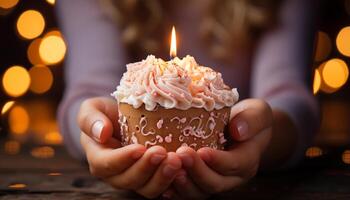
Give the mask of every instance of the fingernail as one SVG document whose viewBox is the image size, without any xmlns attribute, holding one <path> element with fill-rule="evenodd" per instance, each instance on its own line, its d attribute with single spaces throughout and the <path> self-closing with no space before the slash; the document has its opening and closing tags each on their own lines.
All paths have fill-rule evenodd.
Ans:
<svg viewBox="0 0 350 200">
<path fill-rule="evenodd" d="M 163 174 L 167 177 L 171 178 L 178 170 L 179 169 L 172 167 L 174 166 L 168 165 L 166 165 L 163 169 Z"/>
<path fill-rule="evenodd" d="M 94 122 L 92 126 L 92 131 L 91 129 L 93 137 L 99 141 L 100 139 L 100 135 L 101 137 L 102 130 L 104 126 L 103 122 L 101 121 L 98 121 Z"/>
<path fill-rule="evenodd" d="M 183 163 L 185 167 L 191 167 L 193 164 L 193 160 L 191 156 L 185 153 L 180 153 L 179 156 L 181 158 L 182 162 Z"/>
<path fill-rule="evenodd" d="M 161 164 L 160 163 L 161 161 L 165 159 L 163 158 L 167 157 L 163 154 L 155 154 L 153 155 L 152 156 L 150 162 L 155 165 Z"/>
<path fill-rule="evenodd" d="M 236 124 L 237 129 L 239 137 L 243 138 L 244 137 L 248 134 L 248 126 L 247 122 L 243 121 L 237 121 Z"/>
<path fill-rule="evenodd" d="M 185 175 L 179 175 L 181 176 L 177 176 L 175 180 L 176 180 L 177 183 L 181 185 L 185 185 L 187 181 L 187 179 Z"/>
</svg>

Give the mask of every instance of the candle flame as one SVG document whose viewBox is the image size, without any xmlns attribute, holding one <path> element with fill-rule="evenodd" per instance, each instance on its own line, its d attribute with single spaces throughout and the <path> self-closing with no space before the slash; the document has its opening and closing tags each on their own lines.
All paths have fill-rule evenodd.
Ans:
<svg viewBox="0 0 350 200">
<path fill-rule="evenodd" d="M 177 54 L 176 39 L 176 33 L 174 25 L 172 28 L 171 39 L 170 53 L 170 57 L 173 58 L 175 58 Z"/>
</svg>

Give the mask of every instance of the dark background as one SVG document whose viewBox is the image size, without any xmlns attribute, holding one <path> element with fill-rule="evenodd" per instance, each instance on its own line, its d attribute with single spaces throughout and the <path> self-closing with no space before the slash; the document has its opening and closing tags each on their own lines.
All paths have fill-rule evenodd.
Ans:
<svg viewBox="0 0 350 200">
<path fill-rule="evenodd" d="M 64 60 L 54 64 L 40 63 L 46 65 L 53 75 L 53 83 L 49 90 L 42 94 L 37 94 L 29 90 L 19 97 L 12 97 L 6 91 L 1 80 L 0 99 L 0 108 L 10 101 L 15 101 L 6 112 L 2 108 L 0 131 L 0 154 L 14 155 L 25 154 L 40 159 L 54 158 L 57 149 L 62 149 L 62 142 L 55 119 L 57 106 L 62 96 L 64 89 L 63 74 Z M 331 88 L 332 92 L 321 80 L 321 89 L 315 94 L 320 101 L 322 119 L 321 126 L 314 143 L 305 154 L 306 162 L 311 162 L 318 166 L 335 165 L 341 168 L 350 165 L 350 85 L 348 80 L 340 88 Z M 16 28 L 17 19 L 25 11 L 31 9 L 39 11 L 45 19 L 45 29 L 37 38 L 45 38 L 45 34 L 53 30 L 59 30 L 55 15 L 55 4 L 51 4 L 44 0 L 21 0 L 13 7 L 8 9 L 0 8 L 0 76 L 2 80 L 6 70 L 14 65 L 20 65 L 28 70 L 34 65 L 28 60 L 27 50 L 33 39 L 22 39 Z M 331 59 L 336 58 L 342 59 L 349 66 L 350 58 L 341 54 L 338 50 L 336 44 L 337 35 L 342 28 L 350 25 L 350 0 L 339 0 L 337 1 L 321 1 L 318 23 L 319 34 L 326 35 L 326 39 L 320 36 L 315 45 L 316 54 L 323 54 L 311 67 L 317 68 Z M 18 133 L 12 130 L 19 126 L 24 130 Z M 20 107 L 21 112 L 13 112 L 16 108 Z M 346 40 L 350 41 L 349 33 Z M 52 51 L 56 50 L 54 45 Z"/>
</svg>

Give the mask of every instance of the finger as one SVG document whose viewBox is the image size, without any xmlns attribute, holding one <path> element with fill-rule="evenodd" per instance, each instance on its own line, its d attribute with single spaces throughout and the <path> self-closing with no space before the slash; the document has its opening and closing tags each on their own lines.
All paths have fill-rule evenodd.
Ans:
<svg viewBox="0 0 350 200">
<path fill-rule="evenodd" d="M 187 175 L 185 170 L 184 173 L 181 173 L 177 175 L 175 179 L 173 184 L 176 191 L 176 194 L 182 198 L 180 199 L 204 199 L 209 195 L 207 194 L 194 184 L 194 183 Z"/>
<path fill-rule="evenodd" d="M 178 157 L 174 152 L 169 152 L 167 157 L 162 163 L 150 180 L 141 188 L 138 189 L 137 192 L 148 198 L 153 198 L 157 197 L 163 193 L 167 188 L 169 188 L 175 177 L 180 171 L 181 169 L 181 161 Z"/>
<path fill-rule="evenodd" d="M 114 147 L 113 148 L 108 147 L 97 143 L 85 134 L 81 133 L 81 142 L 84 149 L 86 153 L 87 158 L 92 175 L 99 177 L 106 177 L 120 173 L 135 163 L 144 153 L 146 149 L 143 145 L 135 144 L 130 145 L 123 147 L 121 147 L 120 142 L 112 137 L 107 143 Z M 115 149 L 115 147 L 119 147 L 121 148 Z"/>
<path fill-rule="evenodd" d="M 121 173 L 107 179 L 105 180 L 113 186 L 117 188 L 124 189 L 130 189 L 135 190 L 145 185 L 146 182 L 150 179 L 161 163 L 167 156 L 166 150 L 160 146 L 154 146 L 149 148 L 139 160 L 127 169 Z"/>
<path fill-rule="evenodd" d="M 162 199 L 176 199 L 175 194 L 175 190 L 172 188 L 168 188 L 162 195 Z"/>
<path fill-rule="evenodd" d="M 266 128 L 272 126 L 273 119 L 272 118 L 272 112 L 270 107 L 265 101 L 258 99 L 248 99 L 243 101 L 242 101 L 232 107 L 231 112 L 231 118 L 229 126 L 230 133 L 234 140 L 239 141 L 244 141 L 254 136 Z"/>
<path fill-rule="evenodd" d="M 223 175 L 228 176 L 233 176 L 250 177 L 254 176 L 257 170 L 261 155 L 264 151 L 269 141 L 271 134 L 271 128 L 263 131 L 259 134 L 253 138 L 245 142 L 238 143 L 235 147 L 232 147 L 226 151 L 216 150 L 211 148 L 205 147 L 198 150 L 197 152 L 201 159 L 211 168 L 217 172 Z"/>
<path fill-rule="evenodd" d="M 112 99 L 100 97 L 96 97 L 98 98 L 93 98 L 85 100 L 81 105 L 77 118 L 80 129 L 86 134 L 93 138 L 97 142 L 105 143 L 112 135 L 114 130 L 119 130 L 119 126 L 117 122 L 118 114 L 117 102 Z"/>
<path fill-rule="evenodd" d="M 199 156 L 196 151 L 189 147 L 180 147 L 176 152 L 179 156 L 187 172 L 196 185 L 203 191 L 206 191 L 211 194 L 221 192 L 239 185 L 242 181 L 240 177 L 230 176 L 223 176 L 210 168 L 204 162 Z"/>
</svg>

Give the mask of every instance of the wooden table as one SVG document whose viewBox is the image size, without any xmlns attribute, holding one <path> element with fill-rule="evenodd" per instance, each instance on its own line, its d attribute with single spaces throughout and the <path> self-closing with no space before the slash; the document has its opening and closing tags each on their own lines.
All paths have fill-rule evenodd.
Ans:
<svg viewBox="0 0 350 200">
<path fill-rule="evenodd" d="M 56 153 L 54 158 L 46 159 L 40 159 L 30 156 L 29 149 L 18 155 L 5 155 L 1 150 L 0 157 L 0 200 L 15 199 L 42 199 L 46 200 L 67 199 L 82 199 L 86 200 L 91 199 L 142 199 L 139 195 L 121 191 L 117 191 L 100 181 L 90 176 L 86 165 L 70 158 L 63 147 L 55 147 Z M 253 180 L 248 184 L 237 189 L 214 197 L 211 199 L 294 199 L 298 200 L 311 199 L 323 200 L 324 199 L 350 199 L 350 167 L 340 164 L 333 157 L 329 158 L 323 158 L 310 160 L 304 163 L 303 167 L 292 171 L 260 175 Z M 20 187 L 11 189 L 10 185 Z M 26 184 L 24 185 L 14 185 L 16 184 Z"/>
</svg>

